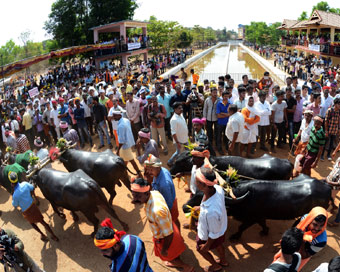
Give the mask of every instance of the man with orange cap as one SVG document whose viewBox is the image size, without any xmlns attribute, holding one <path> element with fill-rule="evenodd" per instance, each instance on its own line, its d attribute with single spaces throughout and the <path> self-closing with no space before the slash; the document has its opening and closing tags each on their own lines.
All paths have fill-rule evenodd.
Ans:
<svg viewBox="0 0 340 272">
<path fill-rule="evenodd" d="M 295 227 L 303 231 L 304 231 L 302 247 L 301 245 L 299 252 L 302 258 L 301 263 L 298 269 L 299 272 L 304 266 L 311 258 L 314 255 L 320 251 L 326 246 L 327 242 L 327 236 L 326 229 L 328 217 L 327 211 L 322 207 L 317 206 L 313 208 L 310 212 L 302 217 L 300 221 Z M 274 262 L 282 255 L 280 250 L 274 257 Z"/>
<path fill-rule="evenodd" d="M 142 178 L 138 178 L 131 184 L 131 188 L 134 204 L 145 204 L 145 212 L 153 237 L 155 255 L 165 262 L 165 266 L 182 268 L 182 271 L 187 272 L 195 271 L 193 267 L 185 263 L 180 259 L 180 255 L 185 251 L 186 247 L 183 239 L 177 226 L 172 219 L 171 213 L 165 200 L 161 193 L 155 190 L 151 190 L 151 187 L 147 181 Z"/>
<path fill-rule="evenodd" d="M 127 234 L 123 231 L 118 231 L 114 229 L 111 220 L 107 218 L 101 223 L 102 228 L 100 228 L 96 234 L 94 241 L 95 246 L 99 248 L 103 256 L 110 259 L 113 262 L 110 266 L 110 271 L 113 272 L 119 271 L 130 272 L 153 272 L 148 263 L 144 242 L 137 236 Z"/>
</svg>

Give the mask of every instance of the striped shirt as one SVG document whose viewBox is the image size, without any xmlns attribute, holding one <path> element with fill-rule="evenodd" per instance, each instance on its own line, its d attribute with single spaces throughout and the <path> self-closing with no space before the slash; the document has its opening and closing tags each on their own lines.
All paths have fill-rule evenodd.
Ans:
<svg viewBox="0 0 340 272">
<path fill-rule="evenodd" d="M 110 266 L 111 272 L 153 272 L 148 263 L 144 242 L 138 237 L 133 235 L 125 235 L 121 240 L 122 246 L 118 253 L 114 257 Z"/>
<path fill-rule="evenodd" d="M 172 234 L 173 233 L 172 220 L 170 211 L 166 203 L 164 198 L 159 191 L 150 191 L 150 197 L 148 201 L 145 206 L 145 210 L 147 218 L 148 219 L 152 234 L 155 239 L 161 239 Z"/>
<path fill-rule="evenodd" d="M 327 111 L 325 119 L 325 123 L 329 124 L 328 125 L 328 131 L 329 135 L 337 135 L 339 131 L 340 112 L 339 110 L 337 111 L 334 110 L 334 108 L 329 108 Z"/>
<path fill-rule="evenodd" d="M 325 145 L 325 135 L 324 131 L 322 127 L 317 131 L 316 132 L 315 127 L 313 127 L 311 131 L 309 140 L 307 146 L 307 150 L 313 153 L 318 153 L 319 149 L 319 147 Z"/>
</svg>

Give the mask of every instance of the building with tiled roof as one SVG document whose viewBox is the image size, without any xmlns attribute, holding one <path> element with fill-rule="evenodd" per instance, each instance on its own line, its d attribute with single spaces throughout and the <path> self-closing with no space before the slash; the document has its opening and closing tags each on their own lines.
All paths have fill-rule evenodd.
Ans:
<svg viewBox="0 0 340 272">
<path fill-rule="evenodd" d="M 279 29 L 287 31 L 287 35 L 282 38 L 282 46 L 286 48 L 287 51 L 292 50 L 296 50 L 300 54 L 302 50 L 306 55 L 310 54 L 319 55 L 332 58 L 334 64 L 340 63 L 340 15 L 335 13 L 327 12 L 319 10 L 314 10 L 312 14 L 308 20 L 301 21 L 284 19 Z"/>
</svg>

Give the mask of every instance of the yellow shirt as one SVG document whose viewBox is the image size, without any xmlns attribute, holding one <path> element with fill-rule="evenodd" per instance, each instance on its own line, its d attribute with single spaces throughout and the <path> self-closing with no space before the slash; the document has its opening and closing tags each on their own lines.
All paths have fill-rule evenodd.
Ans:
<svg viewBox="0 0 340 272">
<path fill-rule="evenodd" d="M 23 116 L 23 118 L 22 123 L 25 128 L 25 130 L 28 130 L 32 128 L 32 120 L 31 116 L 27 110 Z"/>
<path fill-rule="evenodd" d="M 166 203 L 164 198 L 159 191 L 150 191 L 150 197 L 148 201 L 145 205 L 145 210 L 146 214 L 151 230 L 153 237 L 157 239 L 161 239 L 173 233 L 172 220 L 170 211 Z"/>
</svg>

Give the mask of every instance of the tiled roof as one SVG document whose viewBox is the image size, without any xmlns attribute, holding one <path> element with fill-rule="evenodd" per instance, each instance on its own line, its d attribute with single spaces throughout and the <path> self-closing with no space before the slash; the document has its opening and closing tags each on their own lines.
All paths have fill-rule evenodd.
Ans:
<svg viewBox="0 0 340 272">
<path fill-rule="evenodd" d="M 312 15 L 308 20 L 302 21 L 284 19 L 282 25 L 277 29 L 296 29 L 313 25 L 321 25 L 329 27 L 334 27 L 338 29 L 340 29 L 340 15 L 335 13 L 327 12 L 319 10 L 314 10 L 313 14 Z"/>
</svg>

